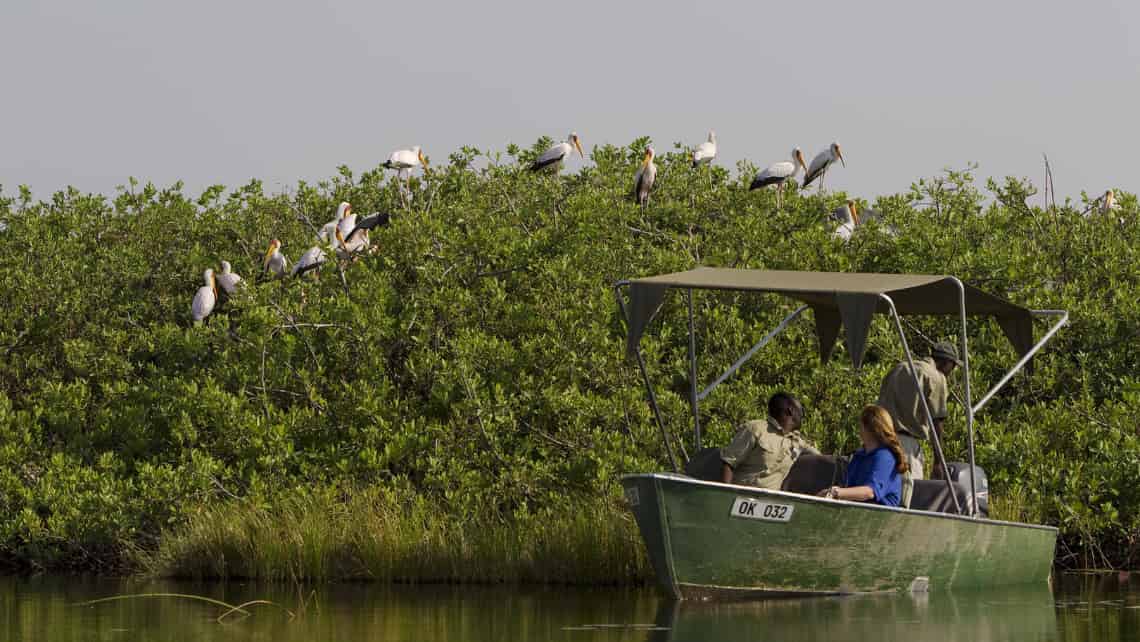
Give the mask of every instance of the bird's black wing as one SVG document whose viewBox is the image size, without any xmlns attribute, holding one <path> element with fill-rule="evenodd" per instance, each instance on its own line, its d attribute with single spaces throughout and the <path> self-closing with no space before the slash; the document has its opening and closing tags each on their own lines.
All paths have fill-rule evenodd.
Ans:
<svg viewBox="0 0 1140 642">
<path fill-rule="evenodd" d="M 750 185 L 750 191 L 771 185 L 781 183 L 785 181 L 787 177 L 773 176 L 768 176 L 766 177 L 758 177 L 754 179 Z"/>
</svg>

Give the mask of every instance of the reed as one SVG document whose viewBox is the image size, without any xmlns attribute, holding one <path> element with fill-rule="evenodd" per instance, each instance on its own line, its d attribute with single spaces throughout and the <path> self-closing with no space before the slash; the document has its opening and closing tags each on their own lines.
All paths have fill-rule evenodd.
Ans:
<svg viewBox="0 0 1140 642">
<path fill-rule="evenodd" d="M 136 560 L 144 573 L 157 577 L 247 579 L 274 581 L 334 581 L 367 580 L 401 582 L 604 584 L 642 584 L 652 575 L 634 521 L 619 501 L 610 498 L 578 499 L 548 510 L 517 511 L 509 517 L 474 515 L 415 496 L 401 497 L 371 489 L 348 493 L 296 492 L 265 506 L 237 500 L 201 508 L 182 527 L 165 535 L 156 551 L 135 551 Z"/>
</svg>

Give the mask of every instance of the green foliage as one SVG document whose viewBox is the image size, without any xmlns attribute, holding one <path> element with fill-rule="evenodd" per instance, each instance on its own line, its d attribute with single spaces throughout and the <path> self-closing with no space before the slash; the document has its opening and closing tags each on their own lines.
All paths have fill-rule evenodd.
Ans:
<svg viewBox="0 0 1140 642">
<path fill-rule="evenodd" d="M 635 368 L 624 356 L 624 328 L 610 287 L 617 279 L 707 265 L 815 270 L 947 273 L 1029 307 L 1070 309 L 1073 324 L 987 408 L 979 427 L 978 458 L 993 478 L 995 505 L 1007 517 L 1057 523 L 1080 564 L 1130 563 L 1136 556 L 1139 386 L 1132 367 L 1140 358 L 1140 224 L 1135 196 L 1118 193 L 1119 210 L 1103 213 L 1088 199 L 1047 212 L 1025 204 L 1033 186 L 1013 178 L 979 192 L 969 170 L 918 181 L 908 192 L 860 202 L 883 213 L 846 243 L 833 237 L 824 217 L 849 195 L 787 189 L 779 212 L 772 191 L 748 192 L 752 166 L 690 168 L 684 149 L 658 155 L 660 171 L 648 209 L 634 205 L 628 195 L 646 138 L 627 147 L 597 146 L 592 164 L 571 175 L 535 175 L 524 168 L 549 141 L 492 153 L 464 147 L 410 182 L 408 195 L 379 168 L 355 175 L 345 166 L 325 181 L 270 195 L 257 180 L 235 190 L 213 185 L 197 197 L 132 180 L 111 198 L 68 189 L 36 202 L 27 188 L 0 200 L 0 257 L 7 303 L 0 311 L 0 346 L 6 366 L 0 380 L 0 559 L 23 566 L 113 569 L 162 552 L 164 568 L 184 568 L 172 556 L 177 540 L 247 512 L 264 522 L 310 495 L 343 487 L 447 509 L 434 534 L 446 538 L 446 524 L 497 524 L 529 534 L 540 511 L 561 505 L 612 517 L 618 475 L 667 465 Z M 852 371 L 841 352 L 819 365 L 814 331 L 800 322 L 715 392 L 702 407 L 709 443 L 724 443 L 738 421 L 763 416 L 766 395 L 787 388 L 806 401 L 805 431 L 826 450 L 851 450 L 857 443 L 856 416 L 898 354 L 889 327 L 876 320 L 864 369 Z M 701 293 L 697 298 L 701 381 L 709 381 L 793 307 L 777 298 Z M 294 262 L 344 199 L 360 214 L 392 211 L 392 225 L 372 233 L 372 252 L 324 267 L 317 277 L 277 282 L 258 278 L 265 247 L 275 237 Z M 671 432 L 687 435 L 684 303 L 671 298 L 643 344 Z M 248 283 L 201 327 L 189 324 L 189 306 L 204 269 L 225 259 Z M 995 381 L 1015 357 L 996 325 L 971 320 L 975 391 Z M 964 459 L 961 407 L 952 403 L 948 449 L 952 459 Z M 951 321 L 916 318 L 913 329 L 931 337 L 953 334 Z M 545 522 L 568 534 L 581 517 L 554 510 Z M 254 576 L 280 576 L 285 571 L 236 556 L 225 565 L 248 563 Z M 372 560 L 393 554 L 377 546 L 345 549 Z M 611 564 L 612 578 L 628 578 L 637 561 Z M 316 503 L 313 512 L 344 510 L 335 502 Z M 403 567 L 398 561 L 373 561 L 369 568 Z M 411 570 L 375 574 L 411 578 Z"/>
</svg>

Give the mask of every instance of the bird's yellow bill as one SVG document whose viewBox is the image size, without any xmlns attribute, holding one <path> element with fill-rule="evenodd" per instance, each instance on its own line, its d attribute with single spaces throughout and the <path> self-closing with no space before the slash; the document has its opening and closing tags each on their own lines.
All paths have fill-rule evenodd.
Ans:
<svg viewBox="0 0 1140 642">
<path fill-rule="evenodd" d="M 853 203 L 849 203 L 848 206 L 852 219 L 853 223 L 857 225 L 859 224 L 859 217 L 856 205 Z"/>
<path fill-rule="evenodd" d="M 573 143 L 582 158 L 584 159 L 584 153 L 581 146 L 579 137 L 574 137 Z"/>
<path fill-rule="evenodd" d="M 428 167 L 428 162 L 425 157 L 421 149 L 418 154 L 418 158 L 424 168 L 427 169 Z"/>
<path fill-rule="evenodd" d="M 276 248 L 275 244 L 271 243 L 263 259 L 263 269 L 267 269 L 270 260 Z"/>
<path fill-rule="evenodd" d="M 647 166 L 651 163 L 652 155 L 648 150 L 645 154 L 643 161 L 643 166 Z"/>
<path fill-rule="evenodd" d="M 840 160 L 842 165 L 845 167 L 845 160 L 839 147 L 837 145 L 836 148 L 836 155 L 839 159 Z"/>
</svg>

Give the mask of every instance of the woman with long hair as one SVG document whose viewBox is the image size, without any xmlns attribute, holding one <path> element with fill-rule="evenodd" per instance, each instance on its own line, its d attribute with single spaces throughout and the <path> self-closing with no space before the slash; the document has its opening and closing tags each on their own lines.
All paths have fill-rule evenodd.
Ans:
<svg viewBox="0 0 1140 642">
<path fill-rule="evenodd" d="M 907 459 L 896 434 L 890 414 L 882 406 L 868 405 L 862 410 L 860 435 L 863 447 L 854 454 L 847 468 L 845 487 L 833 486 L 820 492 L 820 496 L 851 501 L 870 502 L 887 506 L 899 506 L 901 500 L 903 476 L 908 470 Z"/>
</svg>

